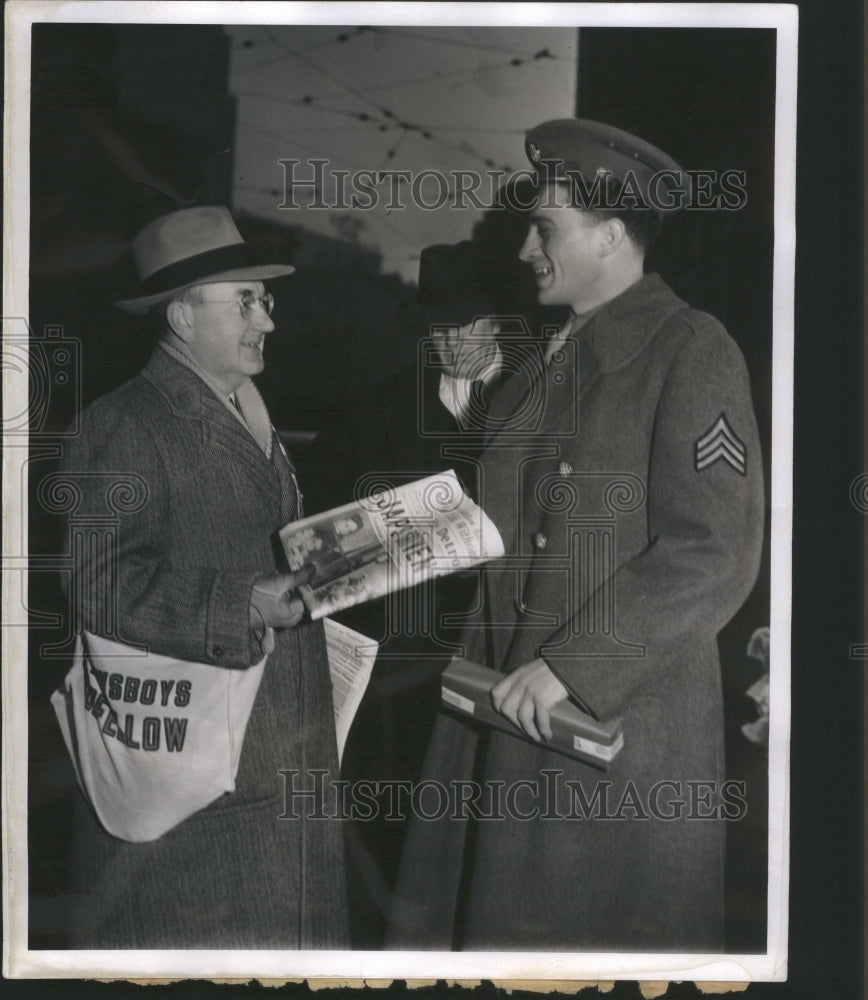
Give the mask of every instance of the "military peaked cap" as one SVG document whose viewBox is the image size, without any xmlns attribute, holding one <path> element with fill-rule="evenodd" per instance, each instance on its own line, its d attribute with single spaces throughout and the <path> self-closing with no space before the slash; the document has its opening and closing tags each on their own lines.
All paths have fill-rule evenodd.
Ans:
<svg viewBox="0 0 868 1000">
<path fill-rule="evenodd" d="M 628 198 L 621 207 L 650 207 L 662 212 L 674 211 L 688 202 L 690 194 L 690 178 L 679 164 L 665 153 L 646 141 L 613 126 L 585 119 L 572 118 L 552 120 L 538 125 L 527 134 L 525 146 L 527 156 L 536 171 L 538 183 L 571 182 L 592 199 L 604 197 L 607 192 L 605 186 L 596 184 L 596 178 L 612 178 L 626 198 L 628 192 L 641 204 L 631 205 Z M 606 208 L 612 205 L 592 203 L 579 207 Z"/>
</svg>

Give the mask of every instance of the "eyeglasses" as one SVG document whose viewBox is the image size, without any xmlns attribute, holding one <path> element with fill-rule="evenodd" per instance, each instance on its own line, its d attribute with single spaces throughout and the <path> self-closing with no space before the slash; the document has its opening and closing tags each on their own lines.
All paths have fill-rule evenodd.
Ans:
<svg viewBox="0 0 868 1000">
<path fill-rule="evenodd" d="M 246 290 L 237 299 L 227 300 L 205 300 L 209 303 L 217 304 L 234 303 L 238 305 L 241 317 L 246 320 L 250 318 L 253 312 L 254 307 L 258 304 L 269 317 L 272 313 L 274 305 L 274 297 L 270 292 L 260 296 L 255 295 L 252 291 Z"/>
</svg>

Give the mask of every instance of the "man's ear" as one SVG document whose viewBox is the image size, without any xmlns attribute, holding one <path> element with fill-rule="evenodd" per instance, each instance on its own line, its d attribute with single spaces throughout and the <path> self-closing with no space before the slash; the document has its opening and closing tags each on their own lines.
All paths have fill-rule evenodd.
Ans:
<svg viewBox="0 0 868 1000">
<path fill-rule="evenodd" d="M 598 227 L 598 248 L 600 256 L 609 256 L 621 247 L 628 236 L 624 222 L 616 217 L 610 217 L 603 220 Z"/>
<path fill-rule="evenodd" d="M 167 322 L 172 331 L 182 340 L 187 343 L 192 339 L 194 331 L 193 326 L 193 309 L 190 303 L 174 300 L 169 303 L 166 312 Z"/>
</svg>

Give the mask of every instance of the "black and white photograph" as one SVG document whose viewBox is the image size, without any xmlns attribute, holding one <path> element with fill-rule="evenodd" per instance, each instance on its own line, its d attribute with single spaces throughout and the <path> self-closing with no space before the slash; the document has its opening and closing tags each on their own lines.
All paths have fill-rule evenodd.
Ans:
<svg viewBox="0 0 868 1000">
<path fill-rule="evenodd" d="M 797 7 L 781 4 L 65 4 L 55 9 L 23 0 L 7 5 L 4 363 L 4 973 L 11 978 L 241 977 L 775 982 L 788 975 Z M 383 557 L 369 518 L 325 514 L 372 498 L 405 558 L 437 564 L 423 582 L 333 613 L 374 669 L 346 670 L 357 711 L 339 751 L 327 630 L 302 597 Z M 401 486 L 449 471 L 485 517 L 431 541 L 433 519 L 388 501 Z M 281 530 L 322 514 L 329 534 L 310 528 L 284 552 Z M 496 527 L 502 553 L 480 563 L 482 520 Z"/>
</svg>

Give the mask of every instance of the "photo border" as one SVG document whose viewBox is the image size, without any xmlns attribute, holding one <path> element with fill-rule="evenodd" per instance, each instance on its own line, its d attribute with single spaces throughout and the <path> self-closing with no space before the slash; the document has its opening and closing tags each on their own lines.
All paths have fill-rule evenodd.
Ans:
<svg viewBox="0 0 868 1000">
<path fill-rule="evenodd" d="M 349 24 L 366 23 L 402 25 L 491 24 L 495 15 L 514 27 L 567 23 L 574 27 L 767 27 L 777 29 L 777 48 L 773 374 L 771 685 L 776 694 L 771 703 L 769 774 L 782 777 L 769 784 L 769 923 L 766 955 L 494 953 L 100 951 L 96 952 L 30 951 L 27 946 L 27 839 L 26 834 L 27 770 L 27 634 L 17 610 L 26 607 L 27 566 L 5 573 L 3 593 L 4 849 L 4 974 L 15 977 L 226 978 L 292 978 L 545 980 L 682 979 L 723 982 L 785 979 L 786 962 L 789 849 L 789 680 L 792 550 L 793 351 L 795 240 L 795 172 L 797 8 L 770 4 L 681 4 L 475 5 L 471 12 L 457 4 L 412 5 L 412 13 L 402 5 L 244 3 L 162 4 L 154 18 L 154 5 L 102 3 L 95 0 L 49 7 L 19 1 L 7 4 L 4 241 L 4 337 L 27 321 L 28 254 L 15 253 L 29 238 L 29 205 L 21 193 L 29 188 L 29 26 L 44 19 L 59 22 L 138 21 L 146 6 L 150 23 L 258 23 L 280 17 L 281 23 Z M 27 523 L 14 508 L 27 460 L 27 443 L 5 441 L 4 453 L 4 555 L 27 556 Z M 12 372 L 4 365 L 4 427 L 28 407 L 27 372 Z"/>
</svg>

